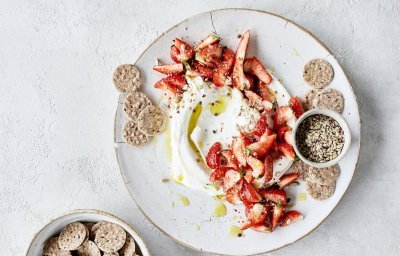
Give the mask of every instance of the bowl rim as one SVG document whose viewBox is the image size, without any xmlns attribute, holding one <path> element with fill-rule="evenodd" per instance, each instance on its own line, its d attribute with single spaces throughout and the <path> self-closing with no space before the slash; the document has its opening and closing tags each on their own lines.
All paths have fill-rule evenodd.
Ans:
<svg viewBox="0 0 400 256">
<path fill-rule="evenodd" d="M 140 249 L 143 255 L 147 255 L 151 256 L 150 252 L 146 244 L 143 239 L 135 229 L 130 224 L 118 217 L 110 213 L 95 209 L 76 209 L 64 213 L 64 214 L 51 218 L 41 229 L 36 232 L 35 232 L 27 249 L 25 255 L 28 256 L 28 254 L 32 246 L 40 233 L 49 226 L 56 221 L 66 217 L 67 216 L 88 213 L 108 217 L 112 219 L 125 225 L 124 230 L 130 233 L 135 235 L 140 239 L 140 243 L 139 244 L 136 240 L 136 243 Z"/>
<path fill-rule="evenodd" d="M 301 160 L 307 164 L 317 168 L 323 168 L 332 166 L 338 163 L 342 159 L 349 149 L 351 144 L 351 134 L 349 126 L 347 122 L 340 113 L 334 111 L 326 108 L 319 108 L 317 109 L 312 109 L 305 112 L 296 122 L 294 126 L 292 135 L 293 147 L 297 155 Z M 299 149 L 297 145 L 296 136 L 297 131 L 299 126 L 304 120 L 310 116 L 315 115 L 319 115 L 317 114 L 321 114 L 332 118 L 338 122 L 344 133 L 344 140 L 345 140 L 343 148 L 340 154 L 336 158 L 331 160 L 327 162 L 320 163 L 312 161 L 303 156 Z"/>
</svg>

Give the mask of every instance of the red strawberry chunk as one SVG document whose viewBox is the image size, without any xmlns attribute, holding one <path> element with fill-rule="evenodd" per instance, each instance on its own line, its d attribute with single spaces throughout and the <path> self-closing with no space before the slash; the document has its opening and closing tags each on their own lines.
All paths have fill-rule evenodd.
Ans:
<svg viewBox="0 0 400 256">
<path fill-rule="evenodd" d="M 258 190 L 259 194 L 263 196 L 267 201 L 270 201 L 283 207 L 285 207 L 286 206 L 287 198 L 286 192 L 283 190 L 278 189 L 270 187 L 269 188 Z"/>
<path fill-rule="evenodd" d="M 268 85 L 269 84 L 271 83 L 272 79 L 261 63 L 257 58 L 253 57 L 246 60 L 244 64 L 244 71 L 250 74 L 256 75 L 258 79 Z"/>
<path fill-rule="evenodd" d="M 241 137 L 236 137 L 238 138 L 234 138 L 232 142 L 232 151 L 234 155 L 238 161 L 241 166 L 246 166 L 247 164 L 246 160 L 245 149 L 243 145 L 243 141 Z"/>
<path fill-rule="evenodd" d="M 272 224 L 272 232 L 280 222 L 283 215 L 285 211 L 283 207 L 277 204 L 276 203 L 273 207 Z"/>
<path fill-rule="evenodd" d="M 260 224 L 256 225 L 252 225 L 250 228 L 258 232 L 266 233 L 270 233 L 271 231 L 271 226 L 267 226 L 266 224 Z"/>
<path fill-rule="evenodd" d="M 260 195 L 252 185 L 245 180 L 243 180 L 243 185 L 241 193 L 241 198 L 242 200 L 247 202 L 254 203 L 260 202 L 262 198 Z"/>
<path fill-rule="evenodd" d="M 295 152 L 292 146 L 287 143 L 288 142 L 283 141 L 282 142 L 278 142 L 278 148 L 281 153 L 286 157 L 292 160 L 296 159 L 295 158 Z"/>
<path fill-rule="evenodd" d="M 213 144 L 209 150 L 207 155 L 206 158 L 206 162 L 208 166 L 212 169 L 215 169 L 219 167 L 221 163 L 220 156 L 221 148 L 221 144 L 218 142 L 217 142 Z"/>
<path fill-rule="evenodd" d="M 213 33 L 211 33 L 198 45 L 194 48 L 194 51 L 198 51 L 208 46 L 209 45 L 219 41 L 221 39 L 217 34 Z"/>
<path fill-rule="evenodd" d="M 260 96 L 253 92 L 249 90 L 246 90 L 244 91 L 246 96 L 249 100 L 250 105 L 256 107 L 258 110 L 263 111 L 261 110 L 269 111 L 271 110 L 273 106 L 271 102 L 263 100 Z"/>
<path fill-rule="evenodd" d="M 268 135 L 270 135 L 272 134 L 272 130 L 270 128 L 267 123 L 267 117 L 266 115 L 262 115 L 258 121 L 256 123 L 254 128 L 252 132 L 253 134 L 254 135 L 260 137 L 267 131 L 268 131 Z"/>
<path fill-rule="evenodd" d="M 182 40 L 178 38 L 175 38 L 174 42 L 174 46 L 171 47 L 170 55 L 173 60 L 178 63 L 181 62 L 186 62 L 193 57 L 194 53 L 194 52 L 191 46 Z"/>
<path fill-rule="evenodd" d="M 248 216 L 248 220 L 251 222 L 252 226 L 255 225 L 262 224 L 266 219 L 268 214 L 267 207 L 259 203 L 256 203 L 252 208 L 249 213 Z"/>
<path fill-rule="evenodd" d="M 264 183 L 266 183 L 270 181 L 272 179 L 273 175 L 273 160 L 271 156 L 267 155 L 264 160 L 264 165 L 265 173 L 264 177 L 265 177 Z"/>
<path fill-rule="evenodd" d="M 224 177 L 223 180 L 223 187 L 224 191 L 228 191 L 230 188 L 234 187 L 236 183 L 240 180 L 241 180 L 241 176 L 240 173 L 232 169 L 226 172 Z"/>
<path fill-rule="evenodd" d="M 178 63 L 176 64 L 171 64 L 161 65 L 157 65 L 153 67 L 153 70 L 157 71 L 161 73 L 169 75 L 174 74 L 179 74 L 183 72 L 184 70 L 183 64 L 182 63 Z"/>
<path fill-rule="evenodd" d="M 259 81 L 258 86 L 258 92 L 260 96 L 261 96 L 263 100 L 266 100 L 272 103 L 274 103 L 276 101 L 275 96 L 269 89 L 267 84 L 261 81 Z"/>
<path fill-rule="evenodd" d="M 248 165 L 253 169 L 252 174 L 254 178 L 261 178 L 263 175 L 265 170 L 264 167 L 264 163 L 256 158 L 252 156 L 249 156 L 247 157 L 247 161 Z"/>
<path fill-rule="evenodd" d="M 286 213 L 285 214 L 282 219 L 280 225 L 282 227 L 286 226 L 290 224 L 299 220 L 302 220 L 304 217 L 300 212 L 296 211 L 290 211 Z"/>
<path fill-rule="evenodd" d="M 250 89 L 250 84 L 244 73 L 243 66 L 246 53 L 250 35 L 250 31 L 248 29 L 244 35 L 243 35 L 241 40 L 236 51 L 235 58 L 235 63 L 233 69 L 232 78 L 234 86 L 240 90 L 246 90 Z"/>
<path fill-rule="evenodd" d="M 295 181 L 299 178 L 299 174 L 297 173 L 288 173 L 290 174 L 286 174 L 281 177 L 278 182 L 279 187 L 282 188 L 287 186 Z"/>
<path fill-rule="evenodd" d="M 272 147 L 273 146 L 276 139 L 276 134 L 271 135 L 267 135 L 270 133 L 267 131 L 259 138 L 261 139 L 257 142 L 253 143 L 247 147 L 248 150 L 250 154 L 258 158 L 261 158 L 265 156 Z"/>
<path fill-rule="evenodd" d="M 210 180 L 211 182 L 215 182 L 220 180 L 224 178 L 227 171 L 228 172 L 230 170 L 234 170 L 234 169 L 227 167 L 222 167 L 215 169 L 215 170 L 210 176 Z"/>
<path fill-rule="evenodd" d="M 209 68 L 203 65 L 198 62 L 195 62 L 194 64 L 195 68 L 200 74 L 203 78 L 206 78 L 211 79 L 213 77 L 213 73 L 212 69 Z"/>
<path fill-rule="evenodd" d="M 240 204 L 242 202 L 240 197 L 240 193 L 242 189 L 243 184 L 243 180 L 239 180 L 235 185 L 226 191 L 226 200 L 230 203 L 234 205 Z"/>
<path fill-rule="evenodd" d="M 274 129 L 278 130 L 281 127 L 287 123 L 285 122 L 294 116 L 293 110 L 288 106 L 280 106 L 277 110 L 274 116 Z"/>
<path fill-rule="evenodd" d="M 302 105 L 298 97 L 296 95 L 289 100 L 289 104 L 293 110 L 296 117 L 297 118 L 298 118 L 303 114 L 303 110 Z"/>
<path fill-rule="evenodd" d="M 239 164 L 232 151 L 233 150 L 227 149 L 221 151 L 221 154 L 225 162 L 226 163 L 224 163 L 226 167 L 230 167 L 236 170 L 238 170 L 238 168 Z M 221 161 L 222 163 L 222 160 Z"/>
<path fill-rule="evenodd" d="M 231 85 L 231 81 L 229 77 L 230 74 L 232 70 L 235 59 L 235 56 L 231 49 L 226 49 L 224 52 L 222 57 L 223 59 L 222 63 L 217 67 L 214 73 L 213 78 L 213 82 L 217 87 L 228 86 L 226 85 Z"/>
<path fill-rule="evenodd" d="M 215 68 L 219 65 L 220 65 L 222 60 L 221 59 L 223 52 L 223 48 L 216 43 L 209 45 L 196 53 L 195 58 L 196 60 L 206 66 L 211 68 Z"/>
</svg>

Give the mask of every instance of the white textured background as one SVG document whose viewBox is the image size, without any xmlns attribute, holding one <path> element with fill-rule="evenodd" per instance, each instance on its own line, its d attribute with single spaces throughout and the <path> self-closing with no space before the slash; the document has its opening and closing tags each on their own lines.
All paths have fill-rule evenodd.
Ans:
<svg viewBox="0 0 400 256">
<path fill-rule="evenodd" d="M 96 208 L 110 212 L 130 222 L 143 236 L 153 255 L 202 255 L 175 243 L 156 229 L 145 219 L 129 196 L 119 172 L 113 147 L 113 119 L 118 95 L 111 83 L 112 70 L 120 63 L 132 62 L 157 36 L 176 23 L 197 13 L 223 7 L 244 7 L 271 11 L 289 18 L 310 30 L 331 49 L 348 75 L 357 95 L 361 112 L 363 138 L 359 166 L 348 192 L 328 219 L 315 231 L 300 241 L 272 254 L 280 255 L 400 255 L 400 208 L 398 197 L 400 193 L 399 136 L 400 115 L 400 0 L 371 1 L 363 0 L 331 1 L 314 0 L 234 1 L 143 0 L 139 1 L 52 1 L 48 0 L 14 1 L 0 0 L 0 255 L 24 255 L 32 237 L 50 218 L 76 208 Z"/>
</svg>

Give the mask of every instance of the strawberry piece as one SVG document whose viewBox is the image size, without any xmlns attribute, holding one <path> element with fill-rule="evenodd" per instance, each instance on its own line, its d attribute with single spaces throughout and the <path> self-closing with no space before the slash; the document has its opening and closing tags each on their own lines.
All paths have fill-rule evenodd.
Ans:
<svg viewBox="0 0 400 256">
<path fill-rule="evenodd" d="M 234 155 L 238 161 L 241 166 L 246 166 L 247 164 L 246 160 L 245 149 L 243 145 L 243 141 L 241 137 L 237 137 L 233 139 L 232 144 L 232 151 Z"/>
<path fill-rule="evenodd" d="M 248 165 L 253 169 L 252 174 L 254 178 L 261 178 L 264 174 L 265 170 L 264 167 L 264 163 L 256 158 L 252 156 L 248 156 L 247 159 L 247 161 Z"/>
<path fill-rule="evenodd" d="M 253 92 L 249 90 L 246 90 L 244 91 L 246 96 L 249 100 L 250 105 L 251 105 L 257 108 L 258 110 L 263 111 L 261 110 L 269 111 L 271 110 L 273 106 L 271 102 L 267 101 L 264 101 L 260 96 Z"/>
<path fill-rule="evenodd" d="M 244 64 L 244 71 L 250 74 L 254 75 L 261 81 L 268 85 L 269 84 L 271 83 L 272 79 L 261 63 L 257 58 L 253 57 L 246 60 Z"/>
<path fill-rule="evenodd" d="M 289 105 L 293 110 L 296 117 L 297 118 L 298 118 L 303 114 L 303 110 L 302 105 L 298 97 L 296 96 L 292 97 L 291 97 L 289 101 Z"/>
<path fill-rule="evenodd" d="M 274 94 L 269 90 L 268 85 L 260 80 L 258 84 L 258 92 L 260 96 L 261 96 L 263 100 L 266 100 L 272 103 L 274 103 L 276 100 Z"/>
<path fill-rule="evenodd" d="M 287 126 L 284 126 L 280 128 L 278 132 L 278 139 L 283 140 L 285 140 L 289 145 L 293 145 L 292 129 L 291 128 Z"/>
<path fill-rule="evenodd" d="M 245 76 L 246 78 L 249 82 L 249 88 L 254 88 L 255 81 L 253 76 L 245 73 Z"/>
<path fill-rule="evenodd" d="M 231 169 L 226 172 L 224 177 L 223 180 L 223 187 L 224 191 L 226 191 L 233 187 L 240 179 L 241 181 L 241 177 L 240 173 L 232 169 Z"/>
<path fill-rule="evenodd" d="M 218 142 L 217 142 L 213 144 L 209 150 L 207 155 L 206 158 L 206 162 L 209 168 L 210 167 L 211 169 L 215 169 L 219 167 L 221 163 L 220 158 L 221 144 Z"/>
<path fill-rule="evenodd" d="M 235 185 L 226 191 L 226 200 L 230 203 L 234 205 L 240 204 L 242 202 L 240 197 L 240 193 L 243 185 L 243 180 L 239 180 Z"/>
<path fill-rule="evenodd" d="M 272 130 L 270 128 L 267 123 L 267 117 L 268 116 L 264 115 L 260 117 L 260 118 L 256 123 L 254 128 L 252 132 L 253 134 L 254 135 L 260 137 L 266 132 L 268 132 L 268 135 L 270 135 L 272 134 Z"/>
<path fill-rule="evenodd" d="M 266 233 L 270 233 L 272 231 L 271 226 L 267 226 L 266 224 L 260 224 L 256 225 L 252 225 L 250 228 L 258 232 Z"/>
<path fill-rule="evenodd" d="M 214 73 L 213 78 L 213 83 L 218 87 L 226 86 L 231 84 L 231 82 L 229 76 L 232 70 L 235 59 L 235 56 L 232 50 L 228 49 L 227 48 L 224 52 L 222 57 L 223 59 L 222 63 L 218 66 Z"/>
<path fill-rule="evenodd" d="M 216 68 L 220 63 L 221 65 L 221 59 L 223 52 L 223 47 L 220 46 L 216 43 L 209 45 L 196 53 L 195 58 L 196 60 L 206 66 L 212 68 Z"/>
<path fill-rule="evenodd" d="M 261 139 L 257 142 L 253 143 L 247 147 L 247 148 L 251 155 L 256 156 L 254 157 L 260 158 L 264 157 L 272 147 L 273 146 L 276 139 L 276 134 L 271 135 L 267 135 L 270 133 L 267 131 L 259 138 Z"/>
<path fill-rule="evenodd" d="M 186 84 L 186 82 L 185 78 L 179 75 L 171 75 L 164 78 L 157 82 L 154 86 L 155 88 L 167 90 L 168 92 L 172 94 L 173 97 L 177 97 L 179 95 L 183 92 L 183 89 Z"/>
<path fill-rule="evenodd" d="M 266 219 L 268 214 L 267 207 L 259 203 L 256 203 L 252 208 L 249 213 L 248 216 L 248 220 L 251 222 L 252 226 L 255 225 L 262 224 Z"/>
<path fill-rule="evenodd" d="M 299 220 L 301 220 L 305 217 L 299 212 L 297 211 L 290 211 L 286 213 L 285 214 L 282 219 L 280 225 L 282 227 L 286 226 Z"/>
<path fill-rule="evenodd" d="M 290 145 L 286 142 L 282 141 L 283 142 L 278 142 L 278 147 L 279 151 L 283 153 L 284 156 L 292 160 L 296 159 L 295 158 L 295 152 L 292 146 Z"/>
<path fill-rule="evenodd" d="M 230 170 L 234 170 L 233 168 L 225 167 L 222 167 L 215 169 L 215 171 L 211 173 L 210 177 L 210 181 L 213 182 L 219 181 L 220 180 L 225 177 L 226 172 L 228 172 Z"/>
<path fill-rule="evenodd" d="M 290 145 L 293 146 L 294 142 L 292 130 L 288 130 L 290 131 L 285 132 L 284 136 L 284 140 Z"/>
<path fill-rule="evenodd" d="M 221 154 L 225 161 L 226 161 L 225 164 L 226 167 L 230 167 L 236 170 L 238 170 L 238 168 L 239 164 L 232 151 L 233 150 L 227 149 L 221 151 Z"/>
<path fill-rule="evenodd" d="M 243 180 L 243 185 L 242 190 L 240 195 L 242 200 L 243 201 L 247 202 L 254 203 L 260 202 L 262 198 L 261 196 L 252 185 L 245 180 Z"/>
<path fill-rule="evenodd" d="M 287 123 L 285 122 L 294 116 L 293 110 L 288 106 L 280 106 L 277 110 L 274 116 L 274 129 L 278 130 L 281 127 Z"/>
<path fill-rule="evenodd" d="M 278 189 L 270 187 L 269 188 L 258 190 L 259 194 L 263 196 L 267 201 L 270 201 L 283 207 L 285 207 L 286 206 L 287 198 L 286 192 L 283 190 Z"/>
<path fill-rule="evenodd" d="M 184 70 L 183 64 L 182 63 L 178 63 L 176 64 L 171 64 L 161 65 L 157 65 L 153 67 L 153 70 L 157 71 L 161 73 L 169 75 L 174 74 L 179 74 L 183 72 Z"/>
<path fill-rule="evenodd" d="M 194 52 L 191 46 L 182 40 L 178 38 L 175 38 L 174 43 L 174 44 L 171 48 L 170 53 L 172 60 L 173 60 L 178 63 L 181 62 L 186 62 L 193 57 L 194 53 Z"/>
<path fill-rule="evenodd" d="M 216 34 L 215 33 L 211 33 L 198 45 L 194 48 L 194 51 L 198 51 L 208 46 L 209 45 L 214 43 L 220 41 L 221 38 Z"/>
<path fill-rule="evenodd" d="M 233 69 L 232 78 L 234 86 L 240 90 L 246 90 L 250 89 L 250 84 L 244 73 L 243 66 L 250 35 L 250 31 L 248 29 L 244 35 L 243 35 L 241 40 L 236 51 L 235 58 L 235 63 Z"/>
<path fill-rule="evenodd" d="M 184 87 L 186 84 L 186 80 L 183 76 L 174 74 L 176 75 L 170 75 L 161 80 L 163 80 L 167 83 L 171 84 L 181 89 L 184 89 Z"/>
<path fill-rule="evenodd" d="M 272 222 L 272 232 L 280 222 L 285 210 L 284 209 L 283 207 L 277 204 L 276 203 L 273 207 Z"/>
<path fill-rule="evenodd" d="M 264 160 L 264 167 L 265 173 L 264 177 L 265 177 L 264 183 L 266 183 L 270 181 L 273 177 L 273 160 L 271 156 L 267 155 Z"/>
<path fill-rule="evenodd" d="M 203 65 L 198 62 L 195 62 L 194 64 L 195 68 L 200 74 L 203 78 L 206 78 L 211 79 L 213 76 L 214 72 L 209 68 Z"/>
<path fill-rule="evenodd" d="M 245 169 L 245 173 L 243 178 L 249 183 L 252 183 L 254 179 L 253 174 L 253 172 L 251 168 L 250 168 L 246 170 Z"/>
<path fill-rule="evenodd" d="M 191 77 L 200 76 L 202 75 L 199 71 L 191 70 L 186 70 L 185 75 Z"/>
<path fill-rule="evenodd" d="M 297 173 L 288 173 L 290 174 L 286 174 L 281 177 L 278 182 L 279 187 L 282 188 L 287 186 L 295 181 L 299 178 L 299 174 Z"/>
</svg>

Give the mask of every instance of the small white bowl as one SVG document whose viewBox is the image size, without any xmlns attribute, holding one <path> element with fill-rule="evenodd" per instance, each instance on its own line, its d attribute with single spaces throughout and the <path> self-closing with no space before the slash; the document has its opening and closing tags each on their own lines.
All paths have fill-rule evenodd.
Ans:
<svg viewBox="0 0 400 256">
<path fill-rule="evenodd" d="M 27 251 L 26 256 L 41 256 L 43 247 L 46 240 L 61 232 L 61 231 L 67 224 L 78 221 L 81 222 L 94 222 L 105 221 L 117 224 L 123 228 L 135 241 L 137 246 L 136 252 L 140 251 L 139 255 L 150 256 L 150 254 L 145 244 L 141 238 L 135 230 L 128 224 L 119 218 L 108 213 L 97 210 L 87 209 L 79 209 L 65 214 L 62 216 L 52 220 L 35 235 Z"/>
<path fill-rule="evenodd" d="M 346 154 L 350 146 L 351 142 L 351 136 L 350 129 L 348 124 L 342 116 L 338 113 L 329 109 L 313 109 L 306 112 L 297 120 L 293 130 L 293 135 L 294 149 L 298 157 L 304 162 L 314 167 L 318 168 L 322 168 L 332 166 L 338 163 L 342 157 Z M 317 115 L 321 114 L 332 118 L 338 122 L 344 133 L 344 145 L 340 154 L 334 159 L 327 162 L 321 163 L 311 161 L 303 156 L 298 148 L 296 140 L 296 134 L 300 123 L 308 117 L 313 115 Z"/>
</svg>

